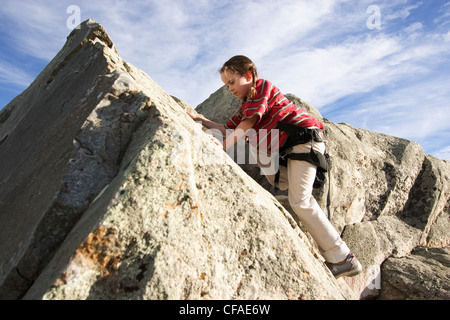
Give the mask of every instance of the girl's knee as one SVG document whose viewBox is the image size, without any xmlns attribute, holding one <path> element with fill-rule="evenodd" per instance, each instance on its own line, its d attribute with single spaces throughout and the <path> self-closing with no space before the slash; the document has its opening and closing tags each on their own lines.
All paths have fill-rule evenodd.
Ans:
<svg viewBox="0 0 450 320">
<path fill-rule="evenodd" d="M 317 204 L 313 196 L 312 195 L 310 196 L 298 199 L 294 199 L 290 197 L 289 198 L 289 203 L 291 207 L 295 210 L 295 209 L 302 210 L 306 210 L 313 209 Z"/>
</svg>

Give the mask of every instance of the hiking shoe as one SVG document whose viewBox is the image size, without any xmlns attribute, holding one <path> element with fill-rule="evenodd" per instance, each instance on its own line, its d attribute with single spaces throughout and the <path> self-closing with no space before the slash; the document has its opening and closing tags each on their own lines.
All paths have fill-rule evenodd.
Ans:
<svg viewBox="0 0 450 320">
<path fill-rule="evenodd" d="M 357 275 L 362 272 L 362 266 L 358 260 L 356 258 L 354 254 L 350 253 L 343 264 L 338 264 L 326 262 L 326 264 L 336 279 L 343 276 L 352 277 Z"/>
</svg>

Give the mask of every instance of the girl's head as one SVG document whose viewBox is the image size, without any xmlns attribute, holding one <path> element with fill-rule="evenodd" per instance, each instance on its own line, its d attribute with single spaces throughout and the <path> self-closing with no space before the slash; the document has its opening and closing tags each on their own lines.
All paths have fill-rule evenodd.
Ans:
<svg viewBox="0 0 450 320">
<path fill-rule="evenodd" d="M 254 63 L 248 58 L 242 55 L 238 55 L 233 57 L 226 62 L 220 70 L 222 80 L 229 89 L 231 93 L 240 99 L 246 100 L 248 98 L 252 98 L 256 93 L 256 81 L 258 80 L 258 76 L 257 69 Z"/>
</svg>

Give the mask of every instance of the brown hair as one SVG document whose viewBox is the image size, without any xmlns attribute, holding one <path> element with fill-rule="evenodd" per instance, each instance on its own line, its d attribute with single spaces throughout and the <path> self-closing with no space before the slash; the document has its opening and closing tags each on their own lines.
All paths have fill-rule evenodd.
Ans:
<svg viewBox="0 0 450 320">
<path fill-rule="evenodd" d="M 252 75 L 252 80 L 253 84 L 251 89 L 247 97 L 250 98 L 254 97 L 256 94 L 256 82 L 258 79 L 258 75 L 256 66 L 248 57 L 241 55 L 237 55 L 228 60 L 222 67 L 218 72 L 222 73 L 228 70 L 239 74 L 242 76 L 246 76 L 248 71 L 250 71 Z"/>
</svg>

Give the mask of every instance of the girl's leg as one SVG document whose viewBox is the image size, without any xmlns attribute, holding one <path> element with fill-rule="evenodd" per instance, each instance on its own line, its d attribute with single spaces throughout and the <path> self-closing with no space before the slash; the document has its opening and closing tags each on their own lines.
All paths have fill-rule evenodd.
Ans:
<svg viewBox="0 0 450 320">
<path fill-rule="evenodd" d="M 302 222 L 305 227 L 317 243 L 324 257 L 328 262 L 337 263 L 345 260 L 350 252 L 349 249 L 329 220 L 312 195 L 314 181 L 316 173 L 316 167 L 308 162 L 302 161 L 289 160 L 287 172 L 289 184 L 289 202 L 292 208 Z M 311 148 L 311 143 L 299 145 L 293 147 L 292 153 L 309 153 Z M 314 149 L 323 153 L 325 148 L 324 143 L 314 143 Z"/>
</svg>

